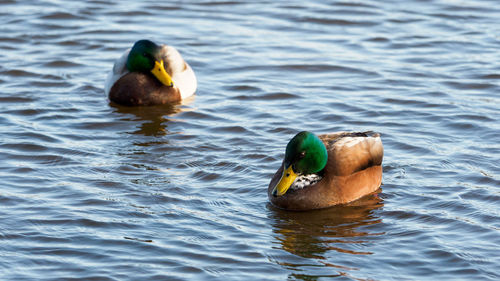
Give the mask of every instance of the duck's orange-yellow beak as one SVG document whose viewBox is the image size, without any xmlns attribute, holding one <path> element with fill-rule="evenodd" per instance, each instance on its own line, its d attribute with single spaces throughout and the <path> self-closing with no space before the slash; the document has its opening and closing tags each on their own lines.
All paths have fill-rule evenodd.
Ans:
<svg viewBox="0 0 500 281">
<path fill-rule="evenodd" d="M 172 87 L 174 86 L 171 76 L 165 71 L 164 67 L 163 60 L 159 61 L 161 62 L 155 61 L 155 65 L 151 72 L 161 83 L 167 86 Z"/>
<path fill-rule="evenodd" d="M 285 194 L 296 178 L 297 176 L 293 169 L 291 164 L 289 167 L 283 170 L 283 173 L 280 180 L 276 186 L 274 187 L 273 192 L 272 191 L 273 196 L 281 196 Z"/>
</svg>

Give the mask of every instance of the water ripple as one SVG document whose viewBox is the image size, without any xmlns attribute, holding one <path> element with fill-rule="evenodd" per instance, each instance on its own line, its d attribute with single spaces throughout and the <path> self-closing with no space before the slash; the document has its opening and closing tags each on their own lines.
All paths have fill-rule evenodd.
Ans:
<svg viewBox="0 0 500 281">
<path fill-rule="evenodd" d="M 405 5 L 368 1 L 325 3 L 321 1 L 293 2 L 202 1 L 161 3 L 88 1 L 62 4 L 58 1 L 6 1 L 0 3 L 0 18 L 4 24 L 0 39 L 0 175 L 3 185 L 0 194 L 0 262 L 0 280 L 100 279 L 105 280 L 256 280 L 317 280 L 338 278 L 362 280 L 415 279 L 498 280 L 499 213 L 499 108 L 500 53 L 497 47 L 499 10 L 495 1 L 406 1 Z M 321 133 L 342 130 L 373 130 L 381 133 L 385 148 L 383 185 L 377 193 L 347 205 L 311 212 L 284 212 L 269 205 L 265 189 L 282 160 L 288 140 L 301 129 Z M 198 91 L 195 98 L 176 105 L 132 108 L 111 104 L 103 94 L 104 80 L 115 59 L 140 37 L 176 46 L 198 75 Z"/>
</svg>

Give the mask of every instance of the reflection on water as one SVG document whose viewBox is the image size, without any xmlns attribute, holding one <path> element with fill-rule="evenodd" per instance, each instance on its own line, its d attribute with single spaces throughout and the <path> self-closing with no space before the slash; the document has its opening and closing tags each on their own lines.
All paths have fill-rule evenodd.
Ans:
<svg viewBox="0 0 500 281">
<path fill-rule="evenodd" d="M 189 98 L 177 103 L 153 106 L 142 106 L 136 107 L 124 106 L 111 102 L 109 105 L 115 109 L 114 112 L 126 115 L 127 114 L 132 114 L 136 116 L 129 120 L 142 122 L 137 131 L 132 132 L 132 134 L 137 134 L 147 136 L 160 137 L 168 134 L 169 133 L 167 129 L 168 126 L 169 116 L 173 116 L 184 111 L 184 107 L 190 105 L 195 100 L 195 96 L 188 97 Z"/>
<path fill-rule="evenodd" d="M 167 126 L 169 119 L 166 117 L 181 112 L 181 108 L 177 104 L 169 105 L 165 105 L 146 107 L 131 107 L 123 106 L 112 103 L 110 105 L 115 108 L 115 112 L 123 114 L 131 114 L 135 115 L 132 121 L 140 121 L 142 122 L 137 131 L 134 131 L 133 134 L 138 134 L 148 136 L 163 136 L 168 134 Z"/>
<path fill-rule="evenodd" d="M 0 1 L 0 111 L 0 276 L 0 280 L 80 279 L 117 280 L 252 280 L 319 279 L 323 276 L 338 276 L 342 279 L 409 280 L 499 280 L 499 190 L 500 89 L 499 0 L 439 1 L 405 1 L 403 5 L 394 5 L 393 1 L 267 1 L 264 5 L 259 1 L 79 1 Z M 283 157 L 285 147 L 290 138 L 301 129 L 321 133 L 344 130 L 373 130 L 381 133 L 385 147 L 383 204 L 379 198 L 366 198 L 351 205 L 302 213 L 267 208 L 267 185 Z M 195 70 L 199 89 L 191 105 L 124 108 L 109 104 L 102 86 L 116 59 L 137 40 L 145 38 L 175 46 Z"/>
<path fill-rule="evenodd" d="M 373 238 L 385 234 L 381 232 L 371 231 L 368 226 L 375 225 L 382 222 L 382 218 L 378 217 L 375 211 L 383 206 L 383 200 L 376 194 L 367 196 L 359 200 L 346 205 L 319 210 L 300 212 L 285 211 L 271 206 L 269 214 L 276 240 L 282 249 L 294 255 L 308 259 L 313 259 L 320 264 L 330 267 L 335 268 L 338 274 L 332 276 L 344 275 L 346 270 L 356 270 L 357 268 L 332 263 L 328 257 L 337 253 L 352 255 L 371 255 L 370 246 L 373 242 Z M 301 271 L 302 263 L 294 264 L 288 261 L 281 264 L 291 269 Z M 302 279 L 303 275 L 294 275 L 294 277 Z"/>
</svg>

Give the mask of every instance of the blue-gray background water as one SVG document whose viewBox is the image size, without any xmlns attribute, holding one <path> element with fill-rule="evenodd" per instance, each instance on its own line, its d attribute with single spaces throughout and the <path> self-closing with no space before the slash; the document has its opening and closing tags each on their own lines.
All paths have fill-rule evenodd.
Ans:
<svg viewBox="0 0 500 281">
<path fill-rule="evenodd" d="M 3 0 L 0 5 L 0 260 L 0 280 L 46 280 L 67 278 L 103 280 L 447 280 L 499 280 L 500 260 L 500 6 L 497 0 L 357 1 L 25 1 Z M 383 184 L 380 193 L 349 205 L 311 212 L 285 212 L 269 206 L 266 190 L 269 180 L 280 164 L 289 138 L 302 129 L 320 134 L 340 130 L 374 130 L 381 133 L 385 149 Z M 180 105 L 145 108 L 128 108 L 110 104 L 103 92 L 105 78 L 117 58 L 137 40 L 145 38 L 175 46 L 195 70 L 199 84 L 196 96 Z"/>
</svg>

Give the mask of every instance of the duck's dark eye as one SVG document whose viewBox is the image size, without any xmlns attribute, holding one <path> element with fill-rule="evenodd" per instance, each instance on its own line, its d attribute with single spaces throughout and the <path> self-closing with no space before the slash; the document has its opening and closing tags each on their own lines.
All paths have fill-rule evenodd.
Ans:
<svg viewBox="0 0 500 281">
<path fill-rule="evenodd" d="M 300 152 L 299 157 L 299 159 L 301 159 L 305 157 L 306 153 L 307 152 L 304 151 Z"/>
<path fill-rule="evenodd" d="M 142 56 L 150 60 L 154 60 L 153 56 L 149 53 L 144 52 L 142 55 L 144 55 Z"/>
</svg>

